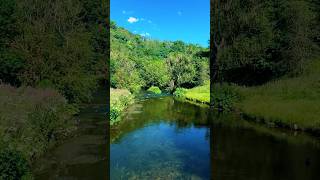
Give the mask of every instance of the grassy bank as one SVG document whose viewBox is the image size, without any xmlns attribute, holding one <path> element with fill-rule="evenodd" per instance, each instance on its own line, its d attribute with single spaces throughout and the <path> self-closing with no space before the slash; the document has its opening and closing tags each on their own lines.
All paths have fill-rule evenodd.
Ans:
<svg viewBox="0 0 320 180">
<path fill-rule="evenodd" d="M 120 121 L 121 119 L 121 114 L 127 107 L 129 105 L 134 102 L 133 97 L 133 96 L 128 90 L 124 89 L 112 89 L 111 87 L 110 92 L 110 124 L 111 126 Z"/>
<path fill-rule="evenodd" d="M 57 142 L 65 137 L 75 128 L 72 120 L 72 115 L 76 112 L 75 108 L 67 103 L 66 99 L 56 91 L 47 89 L 38 89 L 27 87 L 15 88 L 11 86 L 0 84 L 0 179 L 20 179 L 25 176 L 30 177 L 30 166 L 33 160 L 40 156 L 44 153 Z"/>
<path fill-rule="evenodd" d="M 247 118 L 263 121 L 266 123 L 277 126 L 281 126 L 294 129 L 298 129 L 312 131 L 320 131 L 320 61 L 314 61 L 304 69 L 304 73 L 297 77 L 290 78 L 288 77 L 282 78 L 278 80 L 270 82 L 261 86 L 253 87 L 230 86 L 226 85 L 216 87 L 216 101 L 222 104 L 226 103 L 234 108 L 239 109 Z M 210 98 L 209 85 L 205 85 L 191 89 L 183 89 L 184 93 L 180 93 L 180 97 L 193 101 L 198 102 L 208 103 Z M 227 100 L 223 100 L 224 97 L 228 97 Z"/>
<path fill-rule="evenodd" d="M 306 67 L 305 71 L 301 76 L 293 78 L 284 78 L 258 87 L 246 88 L 240 88 L 240 93 L 245 97 L 238 106 L 245 114 L 251 118 L 261 119 L 269 123 L 273 123 L 276 125 L 283 125 L 295 129 L 304 129 L 314 131 L 320 131 L 320 61 L 315 61 Z"/>
<path fill-rule="evenodd" d="M 232 110 L 236 102 L 238 102 L 240 98 L 240 96 L 236 90 L 236 87 L 234 86 L 229 85 L 225 84 L 217 84 L 215 87 L 214 97 L 214 101 L 217 106 L 217 108 L 227 110 L 227 111 Z M 210 101 L 210 87 L 209 82 L 206 82 L 203 86 L 199 86 L 191 89 L 178 88 L 174 93 L 174 96 L 189 100 L 190 101 L 202 104 L 205 104 L 209 105 Z"/>
</svg>

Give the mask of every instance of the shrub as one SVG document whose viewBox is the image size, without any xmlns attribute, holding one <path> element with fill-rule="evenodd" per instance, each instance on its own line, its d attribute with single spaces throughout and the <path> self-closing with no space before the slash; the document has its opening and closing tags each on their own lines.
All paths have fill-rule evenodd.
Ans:
<svg viewBox="0 0 320 180">
<path fill-rule="evenodd" d="M 121 114 L 125 108 L 126 108 L 134 101 L 133 96 L 128 90 L 118 89 L 111 89 L 111 94 L 110 119 L 110 124 L 112 125 L 115 123 L 120 121 L 121 120 L 120 118 Z"/>
<path fill-rule="evenodd" d="M 159 87 L 155 86 L 151 86 L 147 91 L 148 92 L 156 94 L 161 94 L 162 92 Z"/>
<path fill-rule="evenodd" d="M 58 136 L 62 135 L 63 129 L 66 129 L 70 123 L 68 120 L 70 120 L 70 113 L 72 113 L 72 111 L 69 106 L 69 105 L 63 103 L 56 99 L 48 99 L 47 102 L 43 103 L 37 104 L 34 109 L 29 115 L 28 120 L 28 122 L 30 126 L 34 132 L 37 132 L 38 136 L 42 137 L 43 138 L 49 143 L 50 141 L 58 138 Z"/>
<path fill-rule="evenodd" d="M 28 179 L 32 179 L 29 165 L 27 160 L 26 159 L 22 154 L 17 151 L 6 148 L 2 148 L 1 150 L 0 148 L 0 180 L 13 180 Z"/>
<path fill-rule="evenodd" d="M 27 87 L 15 88 L 11 86 L 0 84 L 0 140 L 5 141 L 10 147 L 14 147 L 26 157 L 28 161 L 30 161 L 44 153 L 50 146 L 54 145 L 55 141 L 65 136 L 71 131 L 73 127 L 71 119 L 73 114 L 77 112 L 75 107 L 68 104 L 66 99 L 56 91 L 47 89 L 38 89 Z"/>
<path fill-rule="evenodd" d="M 187 89 L 183 88 L 177 88 L 173 94 L 174 96 L 179 97 L 183 97 L 187 91 Z"/>
</svg>

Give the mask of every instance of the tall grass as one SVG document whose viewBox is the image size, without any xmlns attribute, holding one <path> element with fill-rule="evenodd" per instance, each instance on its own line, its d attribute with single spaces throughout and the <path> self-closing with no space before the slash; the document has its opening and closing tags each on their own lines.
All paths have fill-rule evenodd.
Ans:
<svg viewBox="0 0 320 180">
<path fill-rule="evenodd" d="M 258 87 L 252 87 L 248 88 L 244 87 L 239 88 L 240 93 L 245 97 L 242 102 L 238 104 L 239 108 L 247 115 L 253 117 L 263 119 L 266 121 L 290 127 L 290 128 L 299 129 L 320 130 L 320 60 L 317 60 L 306 66 L 304 73 L 298 77 L 290 78 L 288 77 L 277 80 Z"/>
</svg>

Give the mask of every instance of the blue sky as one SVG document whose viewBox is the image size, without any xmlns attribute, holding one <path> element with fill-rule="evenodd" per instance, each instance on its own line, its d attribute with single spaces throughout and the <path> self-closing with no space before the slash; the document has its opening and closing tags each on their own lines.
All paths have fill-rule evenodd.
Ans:
<svg viewBox="0 0 320 180">
<path fill-rule="evenodd" d="M 140 34 L 148 37 L 152 39 L 165 40 L 181 40 L 187 43 L 191 43 L 198 44 L 205 47 L 208 47 L 208 41 L 210 37 L 210 16 L 209 18 L 210 10 L 210 0 L 110 0 L 111 20 L 115 21 L 117 25 L 123 27 L 136 34 Z"/>
</svg>

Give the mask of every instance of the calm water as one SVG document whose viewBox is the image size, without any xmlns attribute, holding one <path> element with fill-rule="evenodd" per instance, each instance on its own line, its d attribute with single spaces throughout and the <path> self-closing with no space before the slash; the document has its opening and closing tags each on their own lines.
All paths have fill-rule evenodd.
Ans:
<svg viewBox="0 0 320 180">
<path fill-rule="evenodd" d="M 80 123 L 75 137 L 71 138 L 49 152 L 35 164 L 34 171 L 36 175 L 36 180 L 67 179 L 92 180 L 106 180 L 108 171 L 107 163 L 110 160 L 110 174 L 111 180 L 126 179 L 190 179 L 245 180 L 271 180 L 276 179 L 287 180 L 312 180 L 319 179 L 320 155 L 320 143 L 319 139 L 304 134 L 268 128 L 264 126 L 242 120 L 236 114 L 221 114 L 210 111 L 206 108 L 175 100 L 169 96 L 144 99 L 136 102 L 126 112 L 121 123 L 111 129 L 110 134 L 110 159 L 107 156 L 106 121 L 105 117 L 106 107 L 106 91 L 100 91 L 93 102 L 85 106 L 79 115 Z"/>
<path fill-rule="evenodd" d="M 238 180 L 259 179 L 263 180 L 282 179 L 319 179 L 320 156 L 319 139 L 302 134 L 271 129 L 260 125 L 242 120 L 235 114 L 222 114 L 210 112 L 207 108 L 203 108 L 187 103 L 175 100 L 171 97 L 160 97 L 139 101 L 129 108 L 123 118 L 123 122 L 111 129 L 110 162 L 111 179 L 223 179 Z"/>
<path fill-rule="evenodd" d="M 34 165 L 35 180 L 106 180 L 108 171 L 107 147 L 106 126 L 107 128 L 106 110 L 107 94 L 106 90 L 99 90 L 91 104 L 84 105 L 78 117 L 79 119 L 79 126 L 76 135 L 50 151 Z"/>
</svg>

